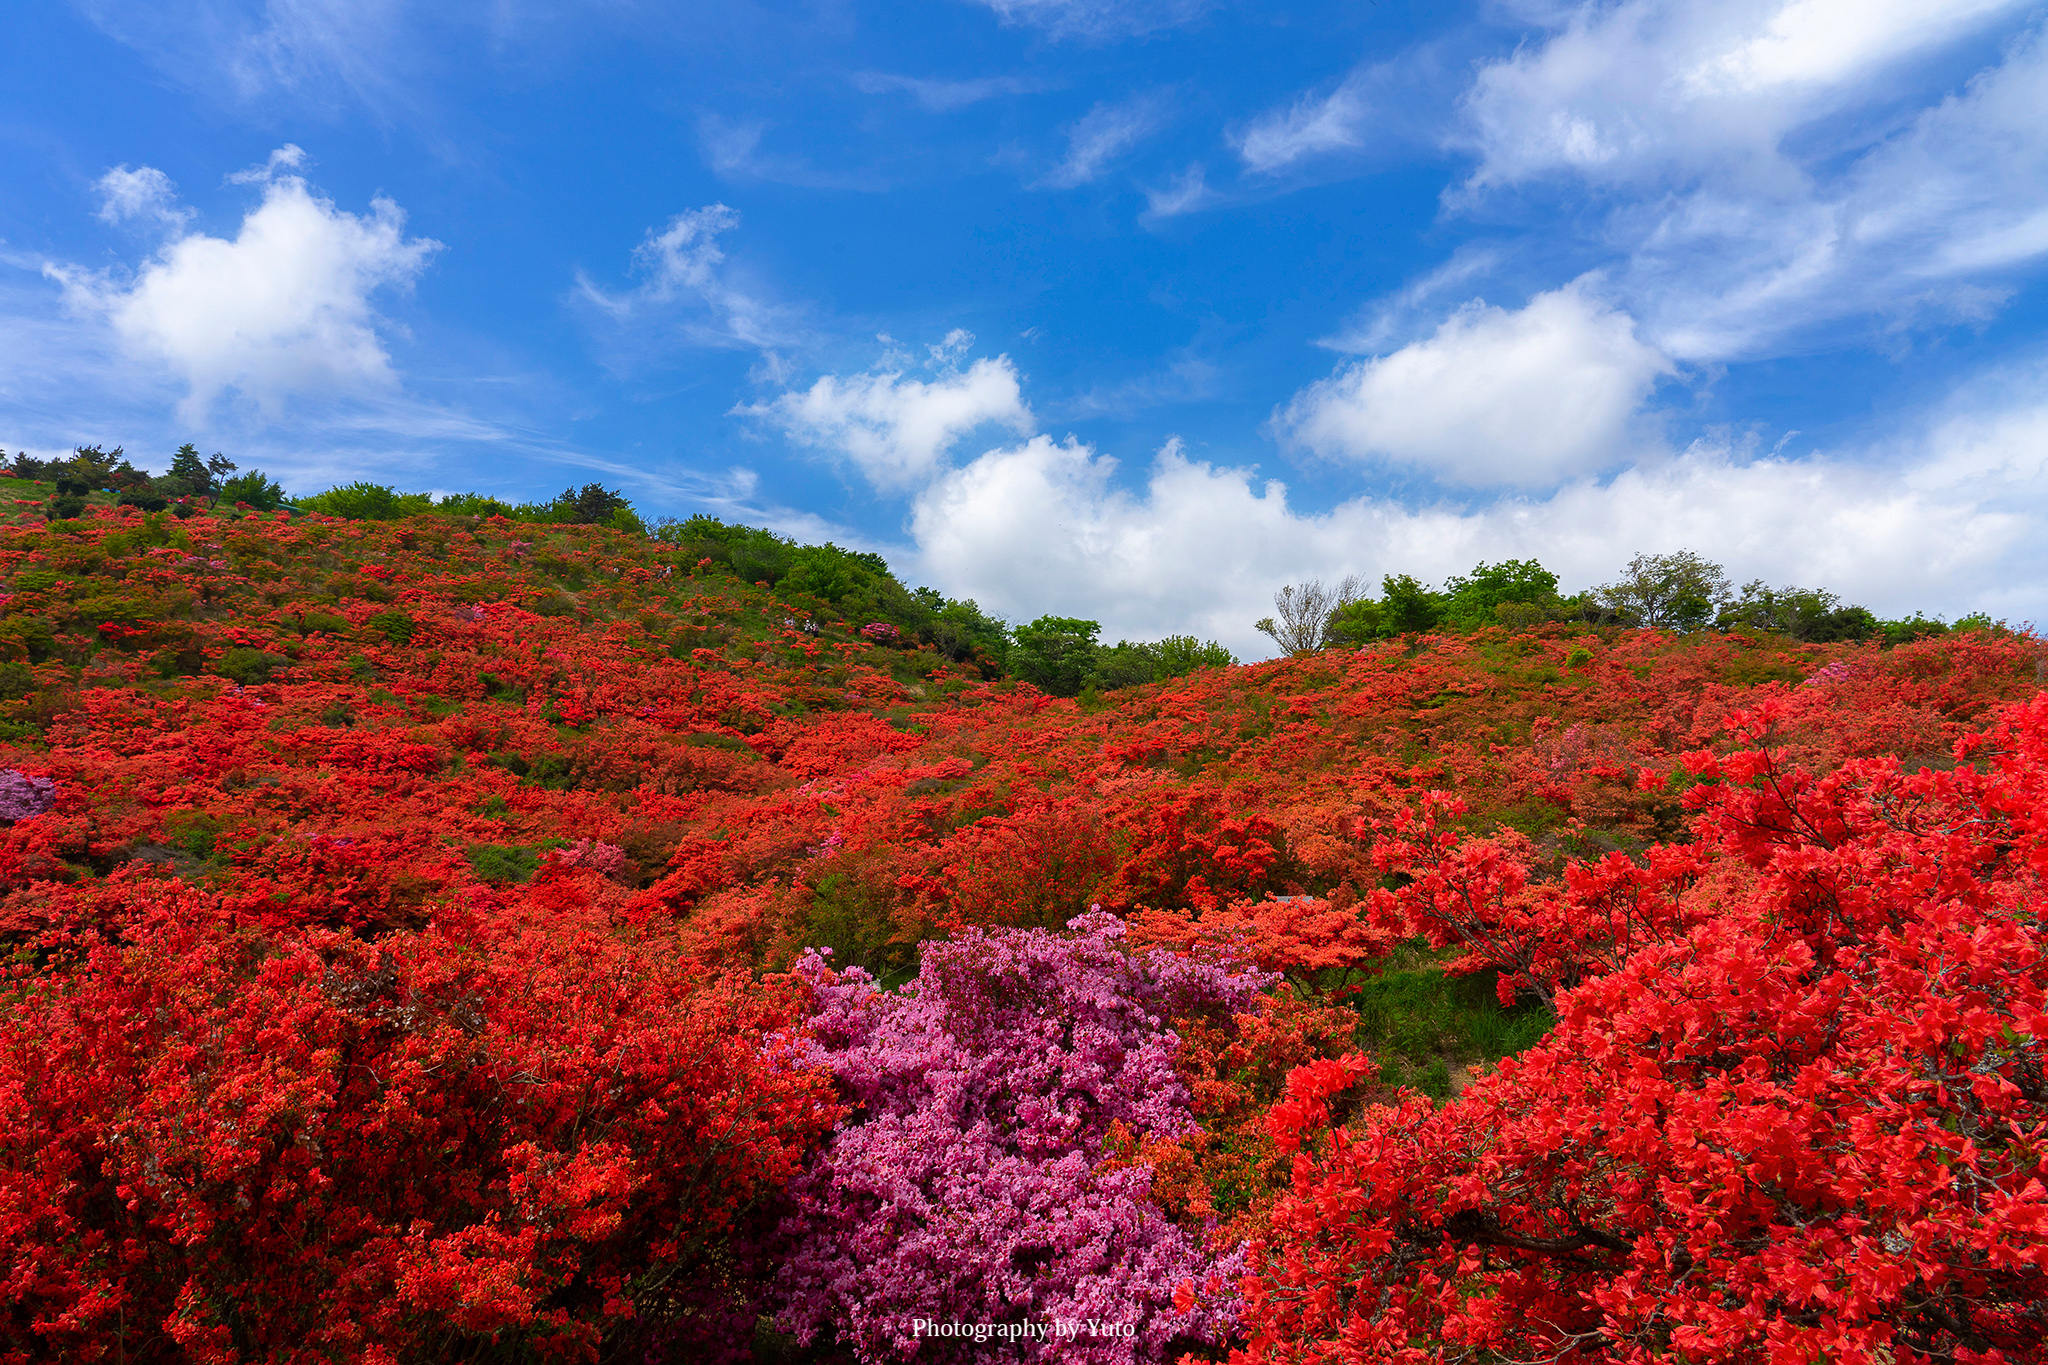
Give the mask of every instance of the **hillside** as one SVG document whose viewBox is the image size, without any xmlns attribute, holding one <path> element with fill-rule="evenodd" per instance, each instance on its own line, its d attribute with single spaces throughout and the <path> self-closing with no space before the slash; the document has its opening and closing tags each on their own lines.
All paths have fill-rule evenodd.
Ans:
<svg viewBox="0 0 2048 1365">
<path fill-rule="evenodd" d="M 0 931 L 14 952 L 4 1043 L 0 1232 L 12 1250 L 0 1342 L 9 1359 L 307 1360 L 380 1348 L 389 1359 L 700 1358 L 704 1349 L 903 1359 L 907 1341 L 874 1312 L 1018 1323 L 1125 1312 L 1143 1329 L 1062 1359 L 1157 1359 L 1195 1348 L 1273 1360 L 1333 1327 L 1289 1295 L 1404 1279 L 1371 1249 L 1261 1259 L 1303 1233 L 1305 1104 L 1340 1096 L 1324 1123 L 1469 1125 L 1531 1066 L 1492 1067 L 1559 1027 L 1586 1032 L 1590 998 L 1652 950 L 1761 895 L 1779 864 L 1741 858 L 1729 802 L 1755 778 L 1796 806 L 1812 779 L 1883 788 L 1886 757 L 1927 773 L 1913 800 L 2036 820 L 1979 782 L 2025 783 L 2044 719 L 2010 720 L 2039 691 L 2041 647 L 2031 635 L 1967 631 L 1886 648 L 1749 631 L 1685 634 L 1568 622 L 1400 637 L 1247 667 L 1188 657 L 1182 675 L 1051 697 L 977 644 L 978 608 L 938 600 L 894 625 L 888 568 L 839 551 L 757 581 L 746 544 L 712 522 L 676 534 L 443 513 L 384 520 L 103 506 L 2 528 Z M 1157 1072 L 1115 1071 L 1045 1144 L 1067 1185 L 1124 1212 L 1097 1289 L 1052 1234 L 978 1232 L 970 1246 L 1021 1276 L 994 1307 L 928 1268 L 834 1299 L 823 1246 L 881 1215 L 834 1184 L 835 1160 L 892 1102 L 860 1040 L 880 1011 L 934 1009 L 975 972 L 1018 972 Z M 2021 1332 L 2048 1241 L 2009 1222 L 2009 1276 L 1943 1313 L 1982 1314 L 1934 1348 L 1957 1360 Z M 2039 1112 L 2040 1054 L 2025 1003 L 1997 1005 L 1974 1075 L 2011 1075 L 2003 1112 Z M 1647 869 L 1630 896 L 1687 907 L 1623 933 L 1584 928 L 1594 870 Z M 2038 823 L 1974 865 L 1986 917 L 2042 872 Z M 1576 1261 L 1545 1283 L 1581 1318 L 1604 1310 Z M 1455 1341 L 1479 1319 L 1413 1310 L 1411 1340 Z M 1906 819 L 1861 875 L 1877 882 L 1908 862 Z M 1495 1331 L 1502 1350 L 1543 1344 L 1538 1306 Z M 2000 931 L 2011 964 L 2035 961 L 2038 933 L 2024 917 Z M 1847 817 L 1811 843 L 1831 858 L 1872 831 Z M 1803 1320 L 1780 1303 L 1727 1337 Z M 1502 1257 L 1558 1233 L 1481 1236 Z M 852 968 L 915 991 L 870 997 Z M 1076 938 L 1029 937 L 1100 909 Z M 1026 1008 L 994 987 L 969 1013 Z M 2006 723 L 2002 758 L 1967 737 Z M 1624 1218 L 1608 1193 L 1579 1219 Z"/>
</svg>

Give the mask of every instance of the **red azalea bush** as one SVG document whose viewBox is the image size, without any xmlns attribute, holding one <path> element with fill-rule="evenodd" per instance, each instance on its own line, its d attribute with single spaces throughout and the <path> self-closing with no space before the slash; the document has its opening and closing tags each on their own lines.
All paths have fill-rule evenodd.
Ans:
<svg viewBox="0 0 2048 1365">
<path fill-rule="evenodd" d="M 485 892 L 443 909 L 432 927 L 364 940 L 328 930 L 279 939 L 236 923 L 214 897 L 168 884 L 134 881 L 120 934 L 45 940 L 43 966 L 17 959 L 0 1031 L 0 1353 L 6 1359 L 270 1361 L 449 1359 L 517 1345 L 531 1359 L 589 1360 L 618 1340 L 728 1342 L 749 1287 L 718 1284 L 723 1247 L 759 1196 L 785 1182 L 837 1111 L 824 1084 L 762 1044 L 788 1018 L 773 995 L 687 970 L 663 937 L 621 933 L 573 880 L 509 904 Z"/>
<path fill-rule="evenodd" d="M 1524 1360 L 1984 1361 L 2038 1359 L 2048 1319 L 2048 1081 L 2048 947 L 2039 918 L 2048 852 L 2048 699 L 2038 699 L 1957 752 L 1984 765 L 1906 774 L 1893 759 L 1858 760 L 1819 776 L 1786 767 L 1772 746 L 1688 757 L 1702 860 L 1731 874 L 1711 914 L 1669 919 L 1614 970 L 1562 993 L 1552 1035 L 1439 1109 L 1418 1098 L 1333 1127 L 1325 1106 L 1365 1072 L 1357 1057 L 1301 1069 L 1272 1119 L 1278 1140 L 1299 1153 L 1250 1293 L 1251 1362 L 1446 1359 L 1479 1353 Z M 1760 741 L 1786 710 L 1771 706 L 1744 725 Z"/>
</svg>

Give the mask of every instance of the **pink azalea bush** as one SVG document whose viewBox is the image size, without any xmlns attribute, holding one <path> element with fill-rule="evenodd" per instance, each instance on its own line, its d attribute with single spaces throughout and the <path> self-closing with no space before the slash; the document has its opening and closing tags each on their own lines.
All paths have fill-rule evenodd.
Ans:
<svg viewBox="0 0 2048 1365">
<path fill-rule="evenodd" d="M 1198 1015 L 1230 1021 L 1271 978 L 1166 951 L 1124 952 L 1120 920 L 1097 912 L 1072 921 L 1070 936 L 1039 930 L 968 931 L 952 942 L 927 944 L 917 981 L 888 995 L 857 967 L 838 974 L 813 953 L 796 970 L 816 994 L 806 1062 L 829 1069 L 854 1110 L 791 1187 L 796 1209 L 780 1230 L 786 1252 L 777 1283 L 781 1325 L 808 1343 L 829 1333 L 868 1362 L 931 1358 L 961 1343 L 932 1337 L 928 1324 L 1010 1324 L 1021 1358 L 1084 1362 L 1160 1361 L 1231 1337 L 1243 1250 L 1211 1251 L 1202 1232 L 1175 1225 L 1149 1198 L 1152 1170 L 1141 1164 L 1101 1171 L 1114 1124 L 1140 1136 L 1179 1137 L 1194 1129 L 1189 1093 L 1173 1067 L 1180 1041 L 1170 1022 Z M 1197 1304 L 1176 1308 L 1175 1288 L 1193 1281 L 1204 1288 Z"/>
<path fill-rule="evenodd" d="M 55 800 L 55 783 L 51 778 L 26 774 L 14 770 L 0 772 L 0 821 L 12 822 L 43 814 L 51 809 Z"/>
</svg>

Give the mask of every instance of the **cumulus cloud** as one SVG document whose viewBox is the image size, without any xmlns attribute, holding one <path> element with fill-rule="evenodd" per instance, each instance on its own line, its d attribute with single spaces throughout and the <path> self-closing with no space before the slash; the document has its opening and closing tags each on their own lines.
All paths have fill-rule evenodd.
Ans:
<svg viewBox="0 0 2048 1365">
<path fill-rule="evenodd" d="M 179 231 L 194 217 L 192 210 L 179 204 L 173 182 L 160 170 L 148 166 L 132 169 L 124 165 L 107 171 L 95 185 L 103 201 L 97 216 L 110 224 L 139 219 Z"/>
<path fill-rule="evenodd" d="M 976 429 L 993 423 L 1021 433 L 1033 429 L 1033 416 L 1024 402 L 1017 372 L 1007 356 L 978 359 L 963 370 L 957 364 L 972 341 L 971 335 L 958 328 L 929 352 L 934 377 L 925 381 L 906 374 L 905 356 L 897 353 L 875 369 L 859 375 L 823 375 L 806 390 L 786 392 L 772 400 L 737 408 L 736 412 L 771 425 L 801 445 L 832 452 L 851 461 L 877 487 L 895 490 L 926 480 L 941 469 L 952 446 Z"/>
<path fill-rule="evenodd" d="M 1638 338 L 1631 318 L 1576 284 L 1534 297 L 1514 312 L 1475 301 L 1456 311 L 1431 334 L 1391 353 L 1352 363 L 1299 393 L 1275 418 L 1286 438 L 1319 454 L 1415 466 L 1442 482 L 1472 486 L 1549 486 L 1564 478 L 1609 466 L 1629 450 L 1641 407 L 1659 378 L 1674 372 L 1668 357 Z"/>
<path fill-rule="evenodd" d="M 1039 182 L 1039 186 L 1058 189 L 1073 188 L 1100 178 L 1122 157 L 1166 125 L 1168 118 L 1167 104 L 1158 94 L 1144 94 L 1121 101 L 1099 103 L 1067 129 L 1068 150 L 1064 160 Z"/>
<path fill-rule="evenodd" d="M 167 369 L 187 386 L 186 414 L 200 416 L 222 393 L 233 389 L 268 411 L 290 394 L 324 395 L 392 386 L 396 381 L 372 299 L 378 290 L 409 288 L 439 243 L 404 235 L 405 215 L 395 202 L 379 197 L 362 216 L 339 208 L 296 175 L 275 173 L 278 166 L 298 164 L 289 156 L 255 177 L 264 193 L 233 240 L 201 234 L 177 235 L 130 277 L 50 264 L 44 273 L 61 283 L 74 310 L 105 319 L 129 354 Z M 119 194 L 135 189 L 163 222 L 165 212 L 153 178 L 136 171 L 114 182 Z"/>
<path fill-rule="evenodd" d="M 1843 461 L 1755 459 L 1724 449 L 1698 448 L 1678 460 L 1626 472 L 1608 482 L 1578 480 L 1541 499 L 1506 499 L 1477 510 L 1450 504 L 1416 508 L 1365 496 L 1316 514 L 1294 509 L 1283 484 L 1190 458 L 1176 441 L 1159 451 L 1140 490 L 1118 487 L 1115 460 L 1082 443 L 1040 437 L 986 454 L 934 481 L 915 501 L 910 525 L 922 573 L 995 611 L 1029 615 L 1056 601 L 1063 611 L 1103 621 L 1107 638 L 1150 638 L 1187 631 L 1219 639 L 1247 658 L 1270 651 L 1250 623 L 1270 612 L 1271 595 L 1282 583 L 1357 573 L 1374 583 L 1385 573 L 1413 573 L 1429 582 L 1502 557 L 1537 557 L 1571 589 L 1607 581 L 1636 552 L 1708 546 L 1736 577 L 1831 587 L 1885 614 L 1932 607 L 1958 612 L 1999 604 L 1999 583 L 2040 565 L 2028 531 L 2040 508 L 2015 509 L 1998 481 L 1918 482 L 1943 466 L 1939 445 L 1923 447 L 1904 477 Z M 2046 404 L 2021 423 L 2048 420 Z"/>
</svg>

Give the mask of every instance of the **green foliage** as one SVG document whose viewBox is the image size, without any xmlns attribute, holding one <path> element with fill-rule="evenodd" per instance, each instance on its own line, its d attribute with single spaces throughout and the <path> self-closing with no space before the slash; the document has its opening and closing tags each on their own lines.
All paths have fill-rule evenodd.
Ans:
<svg viewBox="0 0 2048 1365">
<path fill-rule="evenodd" d="M 408 613 L 395 609 L 373 614 L 364 622 L 367 628 L 381 634 L 390 644 L 404 644 L 411 640 L 417 628 L 416 622 Z"/>
<path fill-rule="evenodd" d="M 214 478 L 195 446 L 189 442 L 179 447 L 174 454 L 166 477 L 180 484 L 186 494 L 201 494 L 211 492 L 214 486 Z"/>
<path fill-rule="evenodd" d="M 301 634 L 308 634 L 322 632 L 339 635 L 348 633 L 350 627 L 346 619 L 335 614 L 318 611 L 305 611 L 299 615 L 297 628 Z"/>
<path fill-rule="evenodd" d="M 196 810 L 171 812 L 165 819 L 164 824 L 167 839 L 174 846 L 203 861 L 213 857 L 220 836 L 226 827 L 220 816 Z"/>
<path fill-rule="evenodd" d="M 1687 549 L 1663 555 L 1639 554 L 1633 557 L 1620 579 L 1599 589 L 1600 599 L 1628 625 L 1690 633 L 1710 626 L 1733 599 L 1732 587 L 1723 567 Z"/>
<path fill-rule="evenodd" d="M 1554 1021 L 1538 1004 L 1520 1004 L 1504 1011 L 1498 1003 L 1493 972 L 1448 978 L 1440 967 L 1424 961 L 1398 968 L 1396 964 L 1421 956 L 1419 945 L 1408 945 L 1384 973 L 1366 980 L 1355 993 L 1361 1038 L 1375 1049 L 1387 1080 L 1409 1084 L 1440 1099 L 1449 1092 L 1449 1067 L 1482 1065 L 1519 1052 L 1541 1040 Z"/>
<path fill-rule="evenodd" d="M 435 511 L 433 499 L 427 494 L 401 494 L 391 487 L 358 481 L 298 500 L 296 504 L 303 511 L 357 520 L 388 521 Z"/>
<path fill-rule="evenodd" d="M 776 586 L 785 593 L 807 595 L 838 607 L 855 593 L 864 590 L 871 594 L 879 581 L 890 577 L 886 562 L 876 555 L 848 551 L 830 543 L 820 546 L 792 547 L 788 565 Z"/>
<path fill-rule="evenodd" d="M 1170 636 L 1159 642 L 1120 641 L 1113 647 L 1098 648 L 1088 685 L 1101 692 L 1189 675 L 1199 669 L 1234 664 L 1234 656 L 1218 642 L 1198 640 L 1195 636 Z"/>
<path fill-rule="evenodd" d="M 1556 592 L 1558 577 L 1534 560 L 1508 560 L 1494 566 L 1481 561 L 1469 574 L 1446 579 L 1442 618 L 1451 628 L 1467 631 L 1500 624 L 1529 624 L 1502 612 L 1501 607 L 1512 605 L 1558 610 L 1563 605 Z"/>
<path fill-rule="evenodd" d="M 213 665 L 213 672 L 244 686 L 256 685 L 268 681 L 276 669 L 287 664 L 288 660 L 276 654 L 246 646 L 236 646 L 229 649 Z"/>
<path fill-rule="evenodd" d="M 38 684 L 34 674 L 28 667 L 17 662 L 0 663 L 0 699 L 13 700 L 28 696 L 37 690 Z"/>
<path fill-rule="evenodd" d="M 621 511 L 631 513 L 630 505 L 623 495 L 596 483 L 589 483 L 579 488 L 567 488 L 553 500 L 552 506 L 556 513 L 552 520 L 577 524 L 600 525 L 613 525 L 615 514 Z M 632 524 L 643 531 L 635 517 Z"/>
<path fill-rule="evenodd" d="M 1862 606 L 1844 606 L 1834 594 L 1824 590 L 1789 587 L 1773 589 L 1756 579 L 1743 587 L 1740 597 L 1722 608 L 1716 623 L 1721 630 L 1745 628 L 1780 632 L 1801 640 L 1821 643 L 1866 639 L 1881 629 L 1874 615 Z"/>
<path fill-rule="evenodd" d="M 227 480 L 219 486 L 219 501 L 230 504 L 245 504 L 259 511 L 274 511 L 286 501 L 286 495 L 282 487 L 256 469 Z"/>
<path fill-rule="evenodd" d="M 1054 696 L 1071 697 L 1079 694 L 1094 666 L 1097 651 L 1096 636 L 1101 626 L 1096 621 L 1047 615 L 1015 630 L 1016 643 L 1008 658 L 1012 674 Z"/>
<path fill-rule="evenodd" d="M 540 849 L 517 845 L 471 844 L 465 850 L 465 855 L 476 876 L 481 880 L 493 883 L 525 883 L 531 879 L 539 865 Z"/>
<path fill-rule="evenodd" d="M 843 873 L 829 873 L 812 885 L 810 903 L 805 911 L 798 940 L 804 946 L 830 947 L 835 967 L 858 966 L 880 979 L 900 971 L 915 960 L 916 944 L 896 933 L 893 898 Z"/>
</svg>

